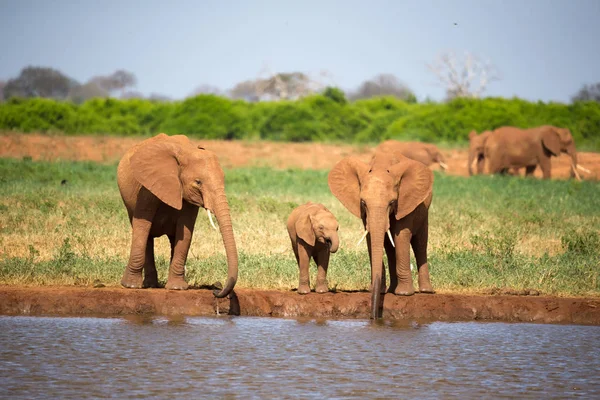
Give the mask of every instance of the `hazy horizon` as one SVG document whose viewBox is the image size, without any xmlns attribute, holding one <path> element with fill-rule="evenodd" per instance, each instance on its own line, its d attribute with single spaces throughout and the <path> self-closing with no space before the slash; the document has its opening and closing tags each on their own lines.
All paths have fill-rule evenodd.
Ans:
<svg viewBox="0 0 600 400">
<path fill-rule="evenodd" d="M 484 95 L 566 102 L 584 85 L 600 81 L 600 53 L 596 42 L 600 34 L 600 0 L 563 1 L 559 0 L 498 1 L 482 0 L 442 1 L 307 1 L 287 3 L 268 0 L 247 2 L 236 0 L 227 2 L 182 0 L 169 2 L 132 0 L 119 2 L 114 0 L 93 2 L 24 0 L 16 1 L 0 0 L 0 80 L 14 79 L 26 65 L 53 67 L 82 83 L 92 77 L 124 69 L 135 73 L 138 82 L 135 90 L 147 95 L 154 92 L 180 100 L 205 83 L 224 91 L 247 79 L 255 79 L 266 65 L 273 72 L 302 72 L 314 75 L 325 69 L 333 75 L 331 83 L 345 90 L 355 89 L 360 83 L 380 73 L 392 73 L 409 86 L 421 101 L 427 97 L 437 100 L 444 98 L 444 88 L 434 85 L 436 78 L 426 67 L 443 51 L 469 52 L 490 59 L 503 79 L 490 84 Z"/>
</svg>

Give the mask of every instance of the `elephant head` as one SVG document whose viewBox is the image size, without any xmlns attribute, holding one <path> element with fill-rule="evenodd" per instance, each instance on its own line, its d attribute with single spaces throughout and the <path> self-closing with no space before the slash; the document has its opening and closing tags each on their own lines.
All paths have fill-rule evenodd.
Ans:
<svg viewBox="0 0 600 400">
<path fill-rule="evenodd" d="M 317 241 L 328 246 L 330 253 L 337 252 L 339 245 L 339 238 L 338 234 L 339 226 L 338 222 L 330 211 L 323 207 L 319 207 L 313 212 L 309 212 L 297 220 L 295 224 L 295 228 L 298 236 L 310 246 L 314 246 Z"/>
<path fill-rule="evenodd" d="M 437 146 L 428 143 L 424 143 L 423 145 L 425 149 L 429 154 L 433 162 L 438 163 L 443 170 L 447 170 L 448 166 L 445 161 L 444 157 L 437 147 Z"/>
<path fill-rule="evenodd" d="M 483 171 L 484 146 L 487 139 L 491 133 L 491 131 L 485 131 L 479 135 L 478 136 L 475 130 L 474 130 L 469 133 L 469 144 L 468 163 L 468 167 L 469 175 L 473 175 L 473 166 L 474 162 L 477 162 L 477 173 L 482 173 Z"/>
<path fill-rule="evenodd" d="M 178 210 L 182 210 L 182 202 L 185 201 L 193 205 L 204 208 L 215 215 L 219 225 L 226 253 L 228 268 L 228 279 L 224 288 L 220 292 L 215 291 L 215 297 L 225 297 L 232 291 L 237 281 L 238 269 L 238 257 L 228 203 L 225 193 L 224 173 L 215 154 L 199 146 L 194 146 L 184 135 L 169 136 L 162 134 L 155 137 L 157 140 L 150 141 L 138 149 L 131 158 L 131 163 L 135 179 L 165 204 Z"/>
<path fill-rule="evenodd" d="M 328 183 L 331 191 L 338 200 L 355 216 L 362 219 L 364 226 L 370 237 L 371 266 L 372 318 L 376 315 L 381 288 L 381 280 L 383 275 L 382 266 L 384 237 L 389 228 L 391 219 L 400 220 L 412 212 L 432 194 L 433 172 L 423 164 L 398 154 L 376 152 L 370 164 L 365 163 L 353 156 L 345 158 L 338 162 L 330 172 L 328 178 Z"/>
<path fill-rule="evenodd" d="M 571 157 L 573 166 L 577 167 L 577 154 L 575 144 L 570 130 L 566 128 L 561 128 L 548 125 L 540 127 L 542 144 L 546 150 L 556 157 L 562 152 L 566 153 Z"/>
</svg>

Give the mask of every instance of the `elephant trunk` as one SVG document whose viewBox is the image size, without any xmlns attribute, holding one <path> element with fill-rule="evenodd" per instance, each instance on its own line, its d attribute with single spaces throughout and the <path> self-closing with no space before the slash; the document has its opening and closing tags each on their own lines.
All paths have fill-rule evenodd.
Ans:
<svg viewBox="0 0 600 400">
<path fill-rule="evenodd" d="M 330 244 L 331 242 L 329 249 L 330 253 L 333 253 L 337 252 L 339 245 L 339 237 L 336 235 L 332 235 L 330 239 Z"/>
<path fill-rule="evenodd" d="M 384 239 L 387 229 L 385 221 L 381 218 L 370 221 L 369 230 L 371 253 L 371 271 L 372 275 L 371 280 L 372 285 L 371 302 L 371 319 L 375 319 L 379 317 L 379 306 L 381 299 L 381 288 L 383 269 L 383 261 Z M 378 214 L 388 215 L 382 209 Z"/>
<path fill-rule="evenodd" d="M 238 273 L 238 257 L 229 208 L 226 196 L 225 196 L 224 190 L 216 196 L 214 211 L 215 216 L 218 222 L 225 249 L 228 267 L 228 278 L 226 284 L 221 291 L 215 290 L 213 293 L 215 297 L 220 298 L 225 297 L 231 293 L 237 281 Z"/>
<path fill-rule="evenodd" d="M 566 153 L 571 157 L 573 165 L 576 167 L 578 164 L 577 152 L 574 143 L 573 143 L 567 147 L 567 149 Z"/>
</svg>

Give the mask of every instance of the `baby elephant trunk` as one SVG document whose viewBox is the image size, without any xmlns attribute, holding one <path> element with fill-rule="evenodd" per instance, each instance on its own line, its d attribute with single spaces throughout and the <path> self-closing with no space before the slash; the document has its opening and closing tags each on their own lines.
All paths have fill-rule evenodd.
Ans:
<svg viewBox="0 0 600 400">
<path fill-rule="evenodd" d="M 336 253 L 339 247 L 339 237 L 336 235 L 335 235 L 327 239 L 326 240 L 327 245 L 328 243 L 330 253 Z"/>
</svg>

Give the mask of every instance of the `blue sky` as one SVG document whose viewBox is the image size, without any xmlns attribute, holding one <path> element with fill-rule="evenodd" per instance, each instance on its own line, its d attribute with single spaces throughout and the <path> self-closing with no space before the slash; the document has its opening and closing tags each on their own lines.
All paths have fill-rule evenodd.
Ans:
<svg viewBox="0 0 600 400">
<path fill-rule="evenodd" d="M 491 96 L 520 97 L 531 100 L 566 102 L 585 83 L 600 82 L 600 0 L 416 0 L 412 1 L 246 0 L 173 0 L 169 1 L 143 0 L 0 0 L 0 79 L 14 78 L 25 65 L 51 66 L 82 82 L 95 75 L 106 74 L 122 68 L 134 72 L 138 79 L 137 90 L 145 94 L 158 93 L 182 99 L 200 84 L 210 84 L 226 90 L 241 81 L 256 78 L 264 65 L 277 72 L 300 71 L 316 75 L 323 68 L 331 73 L 336 84 L 345 90 L 355 88 L 363 81 L 379 73 L 393 73 L 410 87 L 420 98 L 443 99 L 444 92 L 426 66 L 444 51 L 470 52 L 490 59 L 502 75 L 502 80 L 490 84 L 486 94 Z"/>
</svg>

